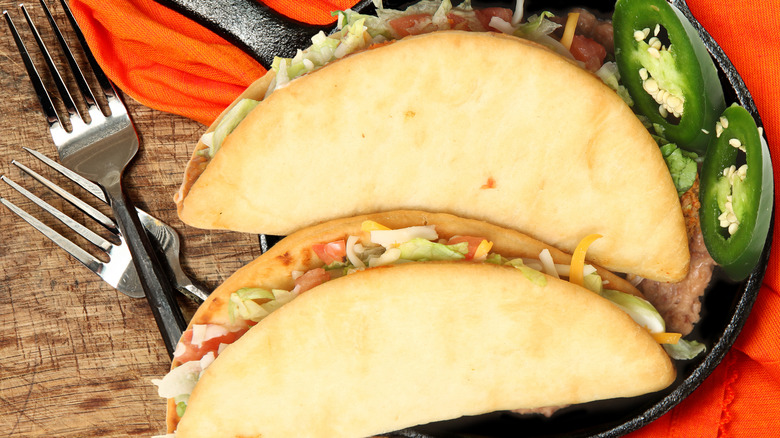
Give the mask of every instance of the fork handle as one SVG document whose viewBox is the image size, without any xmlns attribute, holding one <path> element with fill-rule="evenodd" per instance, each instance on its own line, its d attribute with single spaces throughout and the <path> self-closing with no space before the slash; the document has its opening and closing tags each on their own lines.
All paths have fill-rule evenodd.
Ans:
<svg viewBox="0 0 780 438">
<path fill-rule="evenodd" d="M 119 180 L 110 184 L 102 184 L 120 230 L 124 235 L 141 283 L 169 355 L 171 357 L 180 338 L 186 327 L 186 322 L 175 298 L 175 289 L 168 278 L 143 228 L 132 203 L 122 190 Z"/>
</svg>

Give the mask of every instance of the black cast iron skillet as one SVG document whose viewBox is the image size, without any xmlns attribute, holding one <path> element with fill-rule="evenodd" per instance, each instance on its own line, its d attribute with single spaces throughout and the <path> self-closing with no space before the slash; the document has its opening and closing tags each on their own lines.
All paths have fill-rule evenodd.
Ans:
<svg viewBox="0 0 780 438">
<path fill-rule="evenodd" d="M 506 437 L 618 437 L 648 424 L 671 409 L 696 389 L 721 361 L 741 330 L 756 299 L 766 268 L 771 244 L 772 225 L 759 264 L 747 279 L 739 283 L 729 282 L 717 268 L 712 282 L 703 300 L 701 319 L 689 337 L 703 342 L 707 347 L 707 354 L 691 361 L 677 361 L 678 379 L 664 391 L 638 397 L 598 401 L 565 408 L 549 419 L 535 416 L 519 416 L 505 411 L 418 426 L 389 434 L 396 437 L 422 438 L 477 437 L 491 438 Z M 267 67 L 275 56 L 291 57 L 296 50 L 308 47 L 311 36 L 321 30 L 329 32 L 333 27 L 318 27 L 296 22 L 277 14 L 255 0 L 156 0 L 161 3 L 180 12 L 211 29 L 236 45 Z M 719 46 L 694 18 L 683 0 L 671 0 L 690 19 L 716 62 L 728 104 L 736 102 L 744 106 L 761 126 L 760 118 L 752 98 L 740 76 Z M 564 10 L 572 6 L 581 6 L 610 15 L 614 5 L 614 1 L 582 0 L 525 1 L 525 11 Z M 501 6 L 513 8 L 515 1 L 475 2 L 474 7 Z M 374 11 L 372 0 L 361 0 L 353 9 L 363 12 Z M 280 237 L 260 235 L 260 244 L 264 251 Z M 398 8 L 410 3 L 387 0 L 384 6 Z"/>
</svg>

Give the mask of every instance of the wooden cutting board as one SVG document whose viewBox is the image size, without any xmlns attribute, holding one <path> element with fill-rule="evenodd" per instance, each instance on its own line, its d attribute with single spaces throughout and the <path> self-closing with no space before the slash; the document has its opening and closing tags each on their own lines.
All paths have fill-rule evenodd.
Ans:
<svg viewBox="0 0 780 438">
<path fill-rule="evenodd" d="M 145 299 L 132 299 L 116 291 L 4 207 L 0 205 L 0 437 L 90 437 L 148 436 L 164 434 L 165 400 L 159 398 L 150 380 L 165 375 L 170 362 Z M 141 152 L 127 172 L 125 182 L 129 194 L 136 204 L 176 228 L 182 238 L 184 270 L 213 288 L 234 271 L 260 254 L 257 236 L 192 229 L 178 220 L 172 198 L 178 187 L 184 167 L 199 136 L 205 131 L 205 127 L 188 119 L 151 110 L 125 96 L 125 101 L 141 138 Z M 91 227 L 89 220 L 11 165 L 14 158 L 67 187 L 72 187 L 20 148 L 29 147 L 56 158 L 56 151 L 9 31 L 3 23 L 0 52 L 0 172 Z M 0 195 L 30 212 L 66 236 L 77 239 L 76 235 L 9 187 L 0 182 Z M 15 2 L 2 0 L 2 9 L 8 9 L 24 37 L 31 38 Z M 29 7 L 36 21 L 43 29 L 45 21 L 37 4 Z M 185 310 L 191 313 L 195 307 L 189 303 Z M 42 31 L 47 41 L 51 34 Z"/>
</svg>

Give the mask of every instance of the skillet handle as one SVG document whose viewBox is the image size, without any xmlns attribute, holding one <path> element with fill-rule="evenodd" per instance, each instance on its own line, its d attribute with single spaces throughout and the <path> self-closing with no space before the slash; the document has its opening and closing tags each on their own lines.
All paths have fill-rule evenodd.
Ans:
<svg viewBox="0 0 780 438">
<path fill-rule="evenodd" d="M 180 13 L 208 28 L 238 47 L 261 63 L 267 70 L 271 66 L 274 56 L 293 57 L 298 49 L 303 49 L 311 45 L 311 37 L 320 31 L 329 32 L 335 26 L 331 25 L 319 26 L 298 22 L 281 15 L 256 0 L 155 0 L 156 2 Z M 360 12 L 374 7 L 371 0 L 360 0 L 352 9 Z"/>
</svg>

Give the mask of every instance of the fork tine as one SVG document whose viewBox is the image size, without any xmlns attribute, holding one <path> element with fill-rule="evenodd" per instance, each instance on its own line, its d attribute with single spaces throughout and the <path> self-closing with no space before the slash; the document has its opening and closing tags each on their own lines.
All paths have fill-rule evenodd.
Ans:
<svg viewBox="0 0 780 438">
<path fill-rule="evenodd" d="M 84 76 L 70 49 L 44 0 L 40 0 L 40 3 L 55 34 L 61 48 L 67 59 L 68 63 L 76 81 L 77 85 L 80 90 L 83 97 L 90 108 L 98 106 L 91 89 Z"/>
<path fill-rule="evenodd" d="M 86 179 L 43 154 L 35 150 L 25 147 L 21 147 L 26 151 L 58 172 L 83 188 L 101 201 L 107 203 L 105 195 L 99 185 L 96 184 Z"/>
<path fill-rule="evenodd" d="M 103 202 L 107 203 L 105 195 L 99 185 L 96 184 L 86 179 L 43 154 L 35 150 L 23 146 L 23 149 L 46 164 L 50 167 L 77 184 L 89 192 L 94 196 Z"/>
<path fill-rule="evenodd" d="M 81 120 L 84 120 L 80 112 L 76 106 L 68 89 L 45 44 L 30 16 L 24 4 L 19 6 L 23 13 L 30 29 L 43 56 L 56 87 L 65 106 L 71 118 L 71 122 L 73 122 L 73 116 L 78 115 Z"/>
<path fill-rule="evenodd" d="M 92 271 L 97 273 L 102 269 L 104 263 L 87 252 L 28 213 L 4 198 L 0 197 L 0 202 L 51 240 Z"/>
<path fill-rule="evenodd" d="M 56 184 L 16 160 L 12 160 L 12 164 L 16 165 L 19 169 L 26 173 L 48 188 L 56 193 L 93 219 L 114 234 L 118 234 L 119 230 L 113 220 L 105 215 L 101 212 Z"/>
<path fill-rule="evenodd" d="M 105 251 L 109 251 L 113 244 L 63 213 L 16 183 L 3 174 L 0 178 L 10 186 L 55 217 L 64 224 L 96 246 Z"/>
<path fill-rule="evenodd" d="M 46 88 L 18 32 L 8 12 L 4 10 L 3 14 L 14 39 L 27 71 L 28 76 L 31 81 L 50 128 L 59 128 L 63 126 L 52 100 L 50 94 Z"/>
<path fill-rule="evenodd" d="M 118 97 L 117 93 L 111 82 L 106 75 L 98 63 L 85 39 L 83 34 L 69 7 L 68 3 L 64 0 L 59 0 L 67 17 L 73 31 L 96 78 L 105 96 L 110 100 Z M 112 114 L 114 109 L 112 105 Z"/>
</svg>

